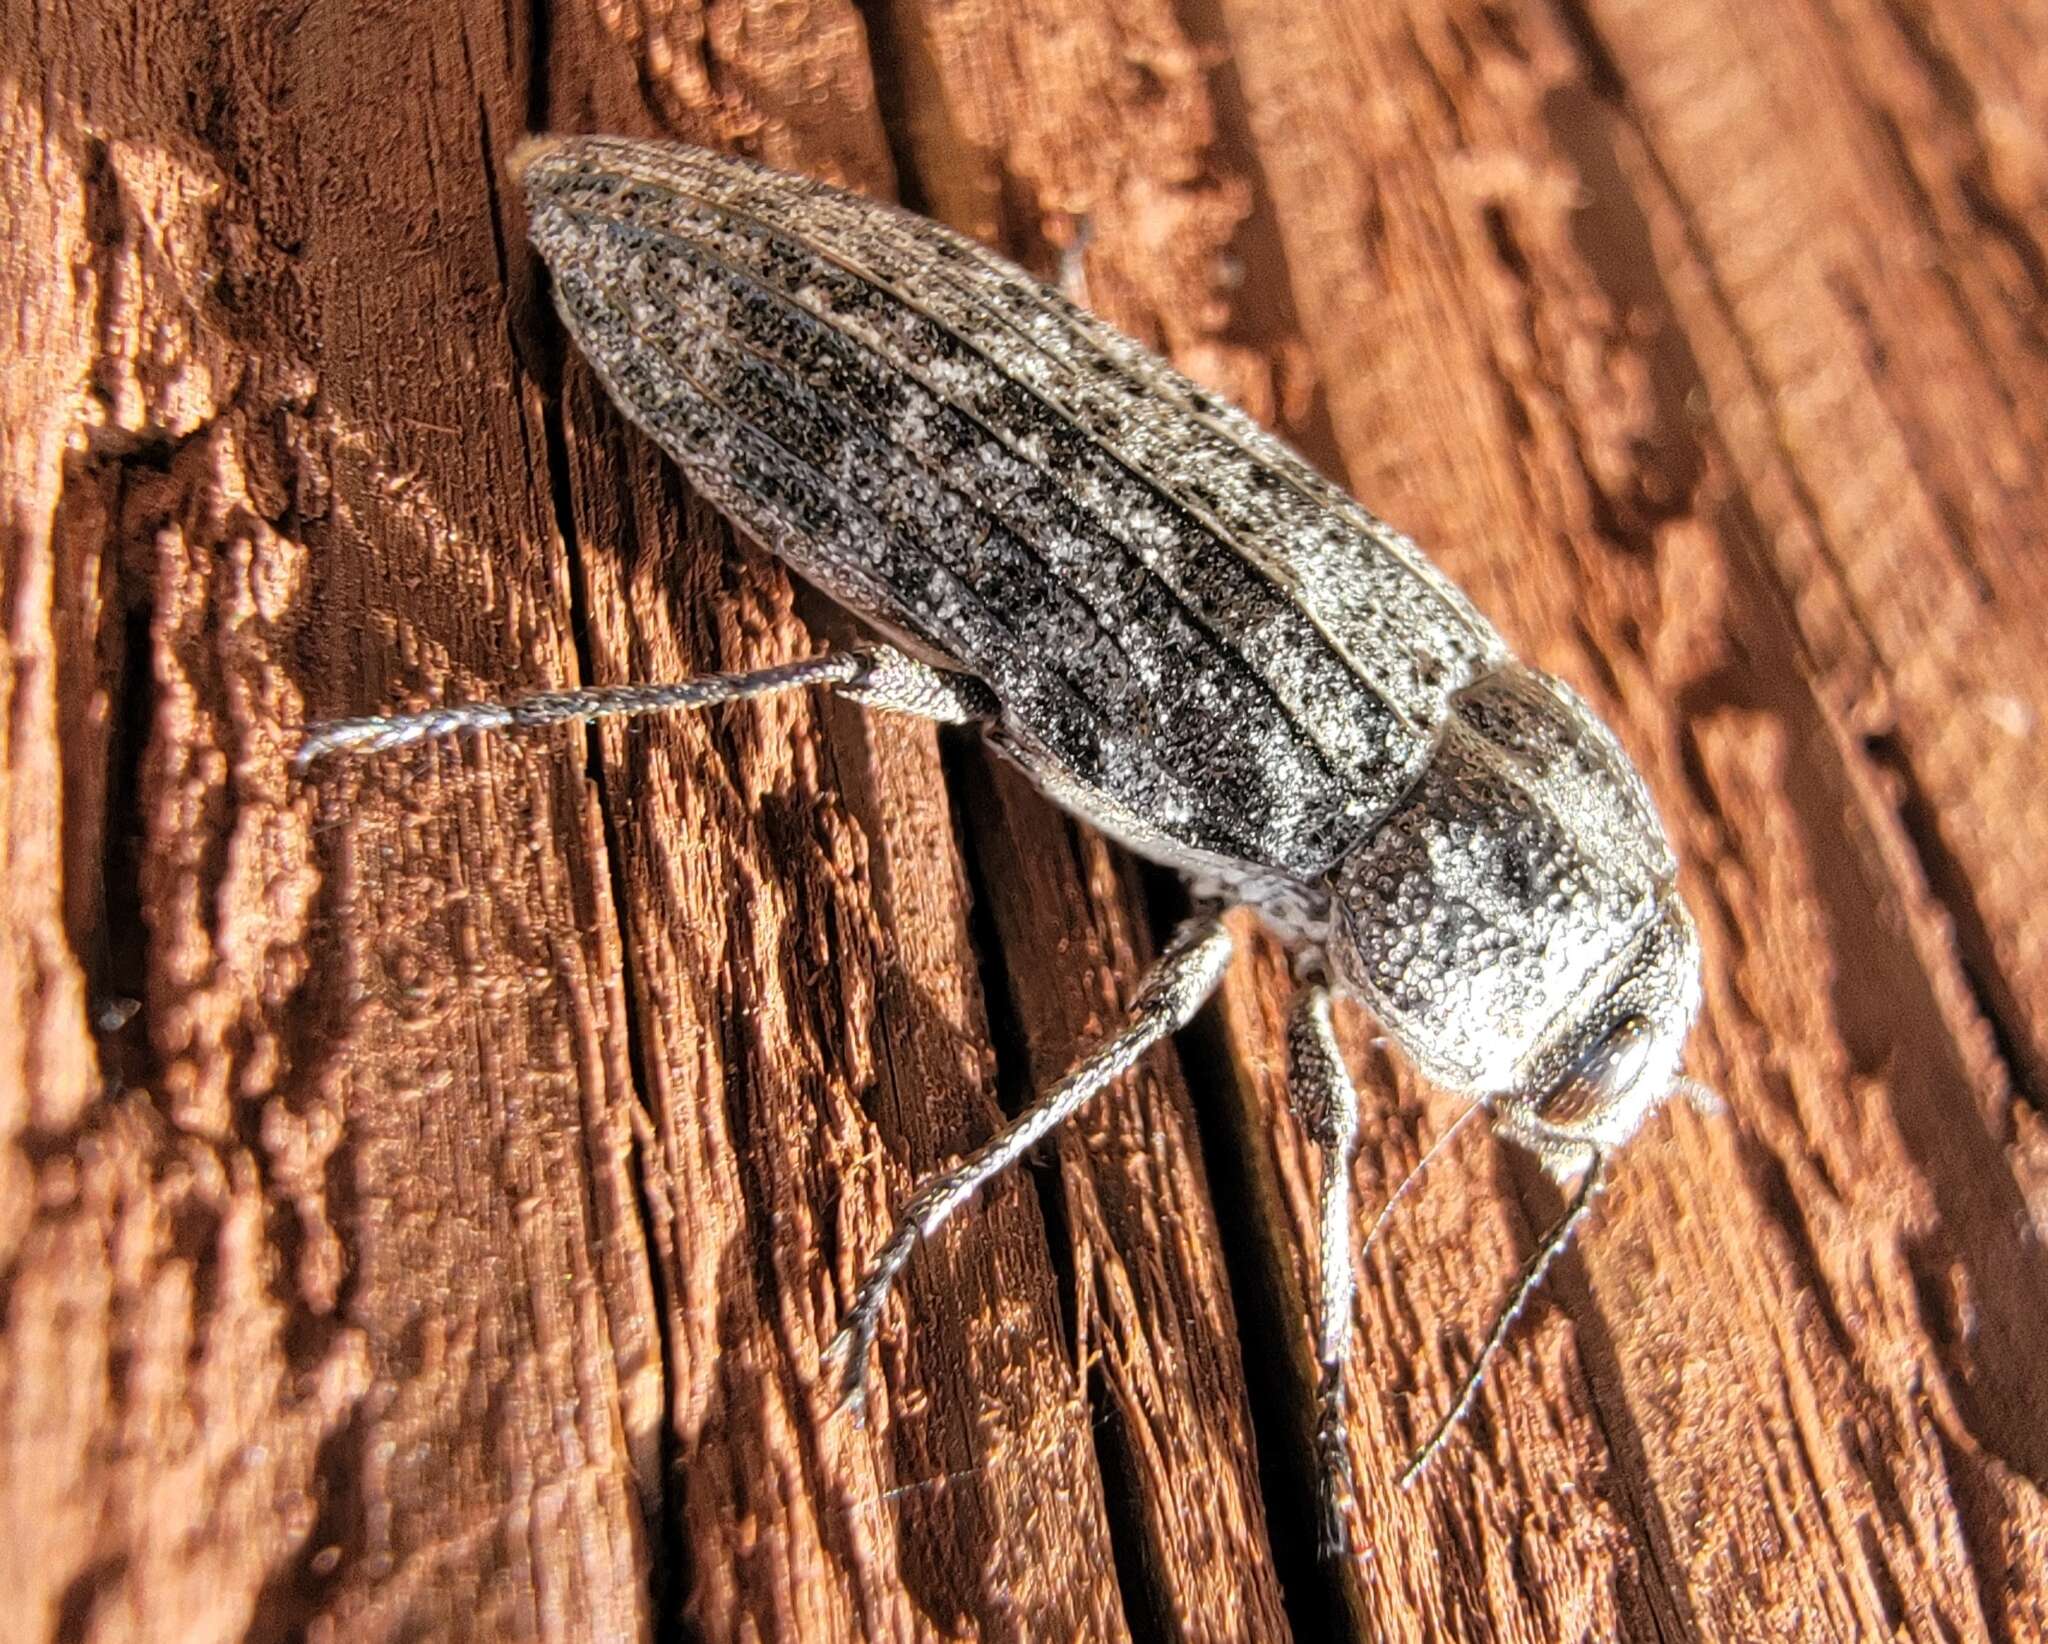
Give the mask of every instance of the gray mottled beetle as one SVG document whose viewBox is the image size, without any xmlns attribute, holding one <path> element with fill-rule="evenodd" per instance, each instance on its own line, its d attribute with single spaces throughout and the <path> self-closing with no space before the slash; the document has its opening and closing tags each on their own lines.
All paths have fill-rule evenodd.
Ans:
<svg viewBox="0 0 2048 1644">
<path fill-rule="evenodd" d="M 1061 805 L 1187 877 L 1201 906 L 1142 981 L 1128 1023 L 981 1149 L 919 1185 L 861 1287 L 839 1341 L 846 1399 L 857 1402 L 883 1302 L 915 1243 L 1203 1004 L 1229 963 L 1231 940 L 1214 909 L 1249 903 L 1290 940 L 1306 980 L 1289 1025 L 1292 1097 L 1323 1154 L 1320 1449 L 1326 1541 L 1338 1547 L 1349 1481 L 1341 1377 L 1352 1303 L 1349 1179 L 1358 1103 L 1330 1030 L 1330 989 L 1354 996 L 1427 1076 L 1481 1105 L 1572 1194 L 1404 1483 L 1438 1450 L 1526 1299 L 1585 1213 L 1610 1155 L 1674 1091 L 1699 992 L 1698 939 L 1674 888 L 1675 860 L 1640 780 L 1610 734 L 1565 686 L 1514 661 L 1497 634 L 1422 554 L 1231 407 L 985 248 L 896 209 L 734 159 L 672 145 L 597 138 L 532 143 L 517 158 L 560 314 L 618 402 L 730 519 L 895 643 L 756 672 L 329 724 L 311 734 L 301 755 L 382 749 L 445 732 L 709 705 L 817 683 L 874 706 L 975 726 Z"/>
</svg>

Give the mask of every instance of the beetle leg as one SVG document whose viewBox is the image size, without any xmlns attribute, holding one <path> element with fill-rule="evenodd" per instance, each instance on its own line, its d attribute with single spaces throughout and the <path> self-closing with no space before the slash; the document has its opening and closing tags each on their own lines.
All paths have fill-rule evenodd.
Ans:
<svg viewBox="0 0 2048 1644">
<path fill-rule="evenodd" d="M 1187 921 L 1141 981 L 1124 1027 L 1093 1050 L 996 1135 L 950 1167 L 921 1180 L 904 1205 L 891 1236 L 864 1275 L 844 1324 L 825 1354 L 826 1361 L 841 1360 L 840 1403 L 858 1413 L 864 1401 L 866 1367 L 885 1301 L 917 1242 L 937 1231 L 954 1212 L 1161 1041 L 1185 1025 L 1214 991 L 1230 959 L 1233 943 L 1222 921 L 1212 913 Z"/>
<path fill-rule="evenodd" d="M 1333 1033 L 1328 988 L 1313 983 L 1298 992 L 1288 1023 L 1289 1101 L 1321 1151 L 1321 1233 L 1316 1446 L 1321 1550 L 1326 1557 L 1339 1557 L 1350 1549 L 1346 1512 L 1352 1501 L 1353 1477 L 1346 1429 L 1343 1372 L 1350 1342 L 1355 1276 L 1351 1246 L 1352 1206 L 1351 1163 L 1357 1147 L 1359 1099 Z"/>
<path fill-rule="evenodd" d="M 337 752 L 377 753 L 464 730 L 495 731 L 708 707 L 820 684 L 831 686 L 855 701 L 946 723 L 980 722 L 995 717 L 997 703 L 987 686 L 972 676 L 940 670 L 880 644 L 740 673 L 706 675 L 674 683 L 598 686 L 534 694 L 502 703 L 457 704 L 410 714 L 369 716 L 328 722 L 309 729 L 294 759 L 298 768 Z"/>
</svg>

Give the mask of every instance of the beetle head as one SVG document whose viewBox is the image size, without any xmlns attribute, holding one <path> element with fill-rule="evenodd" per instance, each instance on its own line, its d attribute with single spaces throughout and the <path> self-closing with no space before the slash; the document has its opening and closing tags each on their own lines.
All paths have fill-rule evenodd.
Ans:
<svg viewBox="0 0 2048 1644">
<path fill-rule="evenodd" d="M 1553 1177 L 1564 1180 L 1583 1168 L 1591 1155 L 1612 1153 L 1675 1092 L 1694 1096 L 1699 1089 L 1680 1074 L 1682 1051 L 1700 1000 L 1700 952 L 1695 928 L 1682 902 L 1672 893 L 1622 956 L 1607 986 L 1583 1008 L 1561 1019 L 1528 1061 L 1526 1077 L 1492 1098 L 1497 1128 L 1529 1149 Z"/>
</svg>

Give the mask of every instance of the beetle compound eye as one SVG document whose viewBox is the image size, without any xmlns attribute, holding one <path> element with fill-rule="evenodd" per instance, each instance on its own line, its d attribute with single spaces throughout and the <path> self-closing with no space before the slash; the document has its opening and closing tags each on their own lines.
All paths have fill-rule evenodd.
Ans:
<svg viewBox="0 0 2048 1644">
<path fill-rule="evenodd" d="M 1588 1049 L 1538 1109 L 1540 1116 L 1549 1126 L 1567 1129 L 1593 1121 L 1620 1096 L 1632 1090 L 1644 1073 L 1656 1036 L 1650 1021 L 1640 1016 L 1630 1016 L 1617 1023 Z"/>
</svg>

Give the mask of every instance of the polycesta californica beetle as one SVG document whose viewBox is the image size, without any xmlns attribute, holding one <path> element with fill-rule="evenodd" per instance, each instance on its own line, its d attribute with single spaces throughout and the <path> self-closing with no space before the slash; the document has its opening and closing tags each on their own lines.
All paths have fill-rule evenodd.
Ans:
<svg viewBox="0 0 2048 1644">
<path fill-rule="evenodd" d="M 1329 1024 L 1332 992 L 1355 998 L 1424 1075 L 1471 1100 L 1570 1193 L 1448 1409 L 1403 1476 L 1438 1452 L 1514 1319 L 1586 1213 L 1612 1155 L 1672 1093 L 1705 1099 L 1679 1067 L 1700 994 L 1698 937 L 1675 887 L 1676 861 L 1641 780 L 1611 734 L 1564 684 L 1517 662 L 1493 628 L 1409 540 L 1376 519 L 1245 416 L 988 249 L 901 210 L 741 160 L 665 143 L 579 137 L 531 142 L 516 158 L 562 320 L 620 406 L 730 519 L 877 632 L 880 643 L 740 675 L 575 691 L 318 726 L 300 756 L 383 750 L 438 734 L 696 707 L 821 684 L 866 705 L 974 727 L 1057 803 L 1186 878 L 1197 907 L 1141 982 L 1126 1023 L 982 1147 L 916 1186 L 836 1340 L 845 1400 L 856 1405 L 888 1290 L 918 1241 L 1203 1005 L 1232 957 L 1221 909 L 1249 904 L 1290 944 L 1303 980 L 1289 1023 L 1290 1095 L 1323 1157 L 1319 1438 L 1326 1544 L 1338 1547 L 1349 1480 L 1341 1377 L 1353 1296 L 1349 1170 L 1359 1105 Z"/>
</svg>

